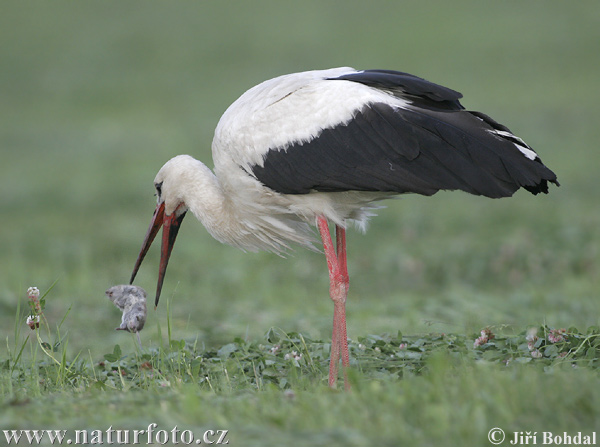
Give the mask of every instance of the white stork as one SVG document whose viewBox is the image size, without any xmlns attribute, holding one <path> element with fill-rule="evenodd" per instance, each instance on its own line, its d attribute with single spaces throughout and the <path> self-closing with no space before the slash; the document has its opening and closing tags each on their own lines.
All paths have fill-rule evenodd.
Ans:
<svg viewBox="0 0 600 447">
<path fill-rule="evenodd" d="M 158 203 L 131 276 L 131 283 L 161 225 L 163 230 L 160 264 L 155 304 L 158 304 L 167 264 L 181 223 L 187 211 L 191 211 L 216 240 L 249 251 L 264 250 L 282 254 L 294 243 L 315 250 L 312 224 L 318 228 L 327 262 L 334 310 L 329 379 L 329 385 L 335 387 L 340 357 L 345 371 L 349 364 L 346 328 L 345 305 L 349 284 L 346 259 L 345 231 L 350 221 L 363 230 L 375 207 L 374 202 L 399 194 L 414 193 L 429 196 L 441 190 L 460 190 L 492 198 L 508 197 L 522 187 L 534 194 L 548 192 L 548 181 L 558 185 L 557 177 L 524 141 L 485 114 L 465 110 L 458 100 L 463 96 L 458 92 L 406 73 L 386 70 L 357 70 L 346 67 L 284 75 L 264 82 L 250 89 L 228 108 L 218 123 L 212 145 L 214 173 L 201 162 L 187 155 L 175 156 L 160 169 L 154 181 Z M 336 226 L 335 246 L 329 230 L 329 222 Z M 344 373 L 345 388 L 350 386 Z"/>
</svg>

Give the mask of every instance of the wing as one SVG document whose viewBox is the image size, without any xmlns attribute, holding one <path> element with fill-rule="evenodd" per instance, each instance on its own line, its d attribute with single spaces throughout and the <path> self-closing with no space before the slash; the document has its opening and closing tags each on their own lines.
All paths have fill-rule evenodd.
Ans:
<svg viewBox="0 0 600 447">
<path fill-rule="evenodd" d="M 462 95 L 455 91 L 406 73 L 380 70 L 368 70 L 325 79 L 321 82 L 333 83 L 348 82 L 359 83 L 397 97 L 399 102 L 366 102 L 356 109 L 349 121 L 340 122 L 323 129 L 309 140 L 294 141 L 282 146 L 269 148 L 264 155 L 264 163 L 251 166 L 252 174 L 266 186 L 278 192 L 288 194 L 304 194 L 314 191 L 379 191 L 431 195 L 440 190 L 461 190 L 474 194 L 496 198 L 510 196 L 521 187 L 535 194 L 548 191 L 548 181 L 558 185 L 556 175 L 543 164 L 535 152 L 507 128 L 481 113 L 465 111 L 459 101 Z"/>
<path fill-rule="evenodd" d="M 359 72 L 351 73 L 340 76 L 336 78 L 329 78 L 326 80 L 346 80 L 356 82 L 391 93 L 395 96 L 404 99 L 410 99 L 413 103 L 418 104 L 422 107 L 427 108 L 434 104 L 436 109 L 458 110 L 462 110 L 463 107 L 458 100 L 463 97 L 461 93 L 410 74 L 402 72 L 387 70 L 366 70 Z"/>
</svg>

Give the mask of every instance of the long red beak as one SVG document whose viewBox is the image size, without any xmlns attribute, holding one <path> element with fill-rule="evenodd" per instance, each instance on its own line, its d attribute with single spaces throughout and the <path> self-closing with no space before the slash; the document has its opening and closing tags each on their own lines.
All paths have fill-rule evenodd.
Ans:
<svg viewBox="0 0 600 447">
<path fill-rule="evenodd" d="M 158 204 L 155 210 L 132 273 L 130 284 L 132 284 L 144 258 L 147 252 L 155 238 L 161 225 L 163 226 L 162 242 L 161 247 L 161 255 L 158 280 L 156 292 L 155 305 L 156 307 L 158 304 L 163 283 L 169 259 L 180 227 L 186 212 L 184 212 L 178 215 L 177 208 L 170 216 L 165 216 L 165 207 L 164 202 Z"/>
</svg>

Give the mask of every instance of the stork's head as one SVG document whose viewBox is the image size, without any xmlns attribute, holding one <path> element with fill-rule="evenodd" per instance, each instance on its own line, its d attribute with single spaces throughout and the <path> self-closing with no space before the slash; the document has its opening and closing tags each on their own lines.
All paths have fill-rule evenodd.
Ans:
<svg viewBox="0 0 600 447">
<path fill-rule="evenodd" d="M 189 169 L 190 162 L 195 160 L 191 157 L 184 155 L 180 155 L 168 161 L 159 171 L 155 178 L 154 183 L 157 199 L 157 204 L 132 273 L 130 284 L 132 283 L 145 256 L 161 226 L 163 227 L 161 250 L 161 256 L 155 302 L 155 307 L 158 303 L 167 266 L 180 226 L 188 209 L 184 199 L 185 194 L 187 173 Z"/>
</svg>

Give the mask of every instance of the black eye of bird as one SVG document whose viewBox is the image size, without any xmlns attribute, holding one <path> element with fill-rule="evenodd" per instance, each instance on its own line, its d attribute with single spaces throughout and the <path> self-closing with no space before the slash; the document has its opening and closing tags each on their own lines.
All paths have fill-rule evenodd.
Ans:
<svg viewBox="0 0 600 447">
<path fill-rule="evenodd" d="M 162 193 L 162 182 L 158 183 L 156 183 L 155 186 L 159 199 Z"/>
</svg>

